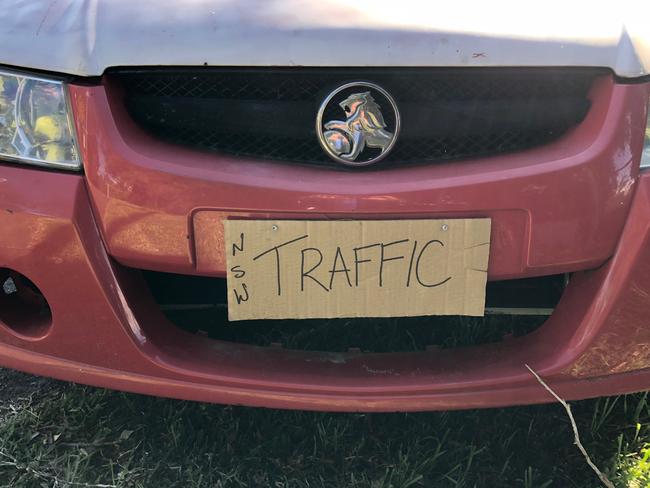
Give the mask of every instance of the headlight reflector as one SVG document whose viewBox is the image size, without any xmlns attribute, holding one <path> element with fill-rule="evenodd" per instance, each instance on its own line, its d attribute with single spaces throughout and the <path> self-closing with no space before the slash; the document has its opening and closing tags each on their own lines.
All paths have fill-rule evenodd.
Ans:
<svg viewBox="0 0 650 488">
<path fill-rule="evenodd" d="M 75 133 L 70 112 L 66 88 L 63 82 L 4 71 L 0 71 L 0 157 L 18 162 L 65 169 L 79 169 L 81 165 L 75 139 Z"/>
</svg>

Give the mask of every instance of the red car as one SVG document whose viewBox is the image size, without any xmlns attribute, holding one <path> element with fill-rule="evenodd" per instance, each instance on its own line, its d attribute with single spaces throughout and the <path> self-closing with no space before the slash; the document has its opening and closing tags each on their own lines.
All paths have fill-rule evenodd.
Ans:
<svg viewBox="0 0 650 488">
<path fill-rule="evenodd" d="M 648 107 L 650 96 L 650 41 L 645 14 L 628 12 L 646 26 L 615 20 L 607 10 L 584 17 L 577 7 L 541 5 L 494 19 L 493 2 L 473 7 L 471 20 L 461 2 L 440 12 L 424 1 L 396 10 L 371 2 L 242 2 L 214 7 L 212 2 L 157 1 L 80 3 L 37 0 L 0 12 L 0 285 L 0 366 L 55 378 L 128 391 L 202 401 L 272 407 L 348 411 L 395 411 L 489 407 L 553 401 L 525 366 L 530 365 L 562 398 L 577 399 L 650 389 L 650 195 Z"/>
</svg>

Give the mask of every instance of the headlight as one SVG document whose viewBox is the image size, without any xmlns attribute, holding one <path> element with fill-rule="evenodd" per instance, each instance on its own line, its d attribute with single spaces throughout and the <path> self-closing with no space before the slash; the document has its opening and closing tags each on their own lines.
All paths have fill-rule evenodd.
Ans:
<svg viewBox="0 0 650 488">
<path fill-rule="evenodd" d="M 68 169 L 79 169 L 81 165 L 76 144 L 74 127 L 70 113 L 66 87 L 61 81 L 43 79 L 0 70 L 0 158 L 22 163 Z"/>
<path fill-rule="evenodd" d="M 650 102 L 648 108 L 647 121 L 645 131 L 644 145 L 643 147 L 641 159 L 641 168 L 650 168 Z"/>
</svg>

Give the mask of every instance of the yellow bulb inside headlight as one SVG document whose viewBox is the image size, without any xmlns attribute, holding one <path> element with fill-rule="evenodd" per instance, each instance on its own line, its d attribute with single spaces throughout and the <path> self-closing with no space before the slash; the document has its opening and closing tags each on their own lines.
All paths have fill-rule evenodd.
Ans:
<svg viewBox="0 0 650 488">
<path fill-rule="evenodd" d="M 54 161 L 58 161 L 64 158 L 66 153 L 65 147 L 59 144 L 55 143 L 49 143 L 43 145 L 43 155 L 45 160 L 50 162 Z"/>
<path fill-rule="evenodd" d="M 46 142 L 61 141 L 65 136 L 66 126 L 67 122 L 64 116 L 58 115 L 45 115 L 37 118 L 34 127 L 34 133 L 36 140 L 42 140 Z"/>
<path fill-rule="evenodd" d="M 68 169 L 77 169 L 81 168 L 69 107 L 65 83 L 60 81 L 43 79 L 15 73 L 0 71 L 0 160 Z"/>
</svg>

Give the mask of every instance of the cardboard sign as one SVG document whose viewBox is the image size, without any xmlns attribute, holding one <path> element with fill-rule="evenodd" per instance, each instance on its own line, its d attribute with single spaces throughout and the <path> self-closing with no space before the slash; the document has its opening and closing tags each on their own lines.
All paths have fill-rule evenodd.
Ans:
<svg viewBox="0 0 650 488">
<path fill-rule="evenodd" d="M 490 219 L 451 219 L 443 220 L 339 221 L 224 220 L 228 274 L 228 313 L 230 321 L 258 319 L 415 316 L 428 315 L 459 315 L 482 316 L 484 311 L 491 224 Z"/>
</svg>

